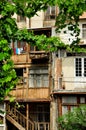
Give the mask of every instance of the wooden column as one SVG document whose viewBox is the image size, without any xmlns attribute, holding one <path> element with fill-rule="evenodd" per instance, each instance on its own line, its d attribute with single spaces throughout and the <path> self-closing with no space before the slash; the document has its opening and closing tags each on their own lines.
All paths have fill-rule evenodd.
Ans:
<svg viewBox="0 0 86 130">
<path fill-rule="evenodd" d="M 26 107 L 26 119 L 27 117 L 26 124 L 26 130 L 28 130 L 29 126 L 28 120 L 29 118 L 29 104 L 27 102 Z"/>
<path fill-rule="evenodd" d="M 49 87 L 48 85 L 49 89 L 49 95 L 51 93 L 52 89 L 52 68 L 51 63 L 52 65 L 51 60 L 51 54 L 49 54 L 49 62 L 48 66 L 49 74 Z"/>
<path fill-rule="evenodd" d="M 58 105 L 58 109 L 57 107 L 58 111 L 58 116 L 61 116 L 62 114 L 62 97 L 58 97 L 57 101 Z"/>
<path fill-rule="evenodd" d="M 29 84 L 29 76 L 28 78 L 29 72 L 28 67 L 26 68 L 27 74 L 27 83 L 26 94 L 26 98 L 28 98 L 28 94 Z"/>
</svg>

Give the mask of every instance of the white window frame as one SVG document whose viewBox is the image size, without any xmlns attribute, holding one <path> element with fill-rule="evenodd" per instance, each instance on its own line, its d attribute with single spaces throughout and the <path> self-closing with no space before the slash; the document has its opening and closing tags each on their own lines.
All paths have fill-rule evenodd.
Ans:
<svg viewBox="0 0 86 130">
<path fill-rule="evenodd" d="M 86 63 L 84 64 L 84 59 L 86 59 L 84 56 L 84 58 L 78 57 L 76 57 L 75 60 L 75 77 L 86 77 L 86 71 L 85 73 L 86 69 L 85 71 L 86 67 L 84 65 L 86 65 Z M 76 74 L 76 59 L 80 59 L 79 58 L 81 59 L 81 75 L 78 74 L 77 76 Z M 77 70 L 78 71 L 78 68 Z M 78 72 L 77 72 L 77 73 L 78 73 Z"/>
</svg>

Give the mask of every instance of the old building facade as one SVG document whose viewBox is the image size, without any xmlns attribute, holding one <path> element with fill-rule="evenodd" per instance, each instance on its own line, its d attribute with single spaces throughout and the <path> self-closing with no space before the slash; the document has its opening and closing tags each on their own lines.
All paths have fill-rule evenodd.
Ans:
<svg viewBox="0 0 86 130">
<path fill-rule="evenodd" d="M 0 130 L 11 130 L 9 129 L 16 130 L 58 130 L 57 122 L 57 118 L 68 111 L 72 111 L 74 107 L 78 106 L 81 104 L 86 104 L 86 54 L 84 53 L 80 54 L 74 53 L 72 54 L 64 50 L 60 50 L 57 52 L 52 53 L 52 54 L 44 51 L 38 50 L 38 48 L 34 46 L 30 46 L 29 44 L 22 41 L 16 41 L 14 44 L 12 41 L 11 45 L 13 52 L 12 60 L 14 61 L 15 68 L 17 75 L 19 78 L 19 82 L 11 92 L 12 95 L 14 96 L 15 100 L 20 107 L 18 107 L 14 105 L 16 103 L 10 103 L 6 99 L 6 102 L 4 108 L 4 110 L 5 108 L 7 113 L 3 115 L 3 119 L 1 119 L 5 121 L 1 124 Z M 54 36 L 59 36 L 65 43 L 69 43 L 70 45 L 69 37 L 72 39 L 68 32 L 67 34 L 60 33 L 62 34 L 56 34 L 55 29 L 55 18 L 59 11 L 57 7 L 49 7 L 46 12 L 40 11 L 42 12 L 38 12 L 38 16 L 34 16 L 33 18 L 29 19 L 28 19 L 24 17 L 15 15 L 16 20 L 19 27 L 20 28 L 26 27 L 28 30 L 31 29 L 33 30 L 35 34 L 44 34 L 49 37 Z M 85 14 L 81 17 L 80 18 L 80 22 L 79 22 L 81 30 L 80 36 L 81 40 L 81 41 L 80 45 L 85 47 L 86 43 L 85 44 L 86 34 L 86 16 Z"/>
</svg>

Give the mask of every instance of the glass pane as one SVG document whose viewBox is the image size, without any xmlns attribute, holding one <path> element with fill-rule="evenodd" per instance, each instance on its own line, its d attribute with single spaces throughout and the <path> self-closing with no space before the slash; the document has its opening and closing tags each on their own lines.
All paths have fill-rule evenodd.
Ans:
<svg viewBox="0 0 86 130">
<path fill-rule="evenodd" d="M 20 22 L 24 22 L 23 21 L 25 22 L 25 16 L 24 18 L 21 14 L 20 16 Z"/>
<path fill-rule="evenodd" d="M 83 97 L 80 98 L 80 103 L 85 103 L 85 98 Z"/>
<path fill-rule="evenodd" d="M 85 38 L 86 38 L 86 24 L 83 24 L 82 27 L 82 37 Z"/>
<path fill-rule="evenodd" d="M 75 106 L 71 106 L 71 112 L 77 107 Z"/>
<path fill-rule="evenodd" d="M 17 39 L 14 43 L 14 48 L 17 48 Z"/>
<path fill-rule="evenodd" d="M 77 98 L 72 96 L 70 97 L 63 97 L 62 99 L 62 103 L 77 103 Z"/>
<path fill-rule="evenodd" d="M 49 15 L 50 13 L 50 6 L 49 6 L 46 11 L 46 15 Z"/>
<path fill-rule="evenodd" d="M 48 87 L 49 85 L 49 80 L 48 75 L 43 75 L 43 85 L 44 87 Z"/>
<path fill-rule="evenodd" d="M 51 8 L 51 14 L 55 15 L 55 6 L 54 6 L 52 7 Z"/>
<path fill-rule="evenodd" d="M 41 75 L 36 75 L 36 87 L 42 87 L 42 80 Z"/>
<path fill-rule="evenodd" d="M 1 104 L 0 102 L 0 109 L 3 110 L 4 110 L 4 104 Z"/>
<path fill-rule="evenodd" d="M 67 106 L 62 106 L 62 115 L 67 113 L 68 111 L 68 110 Z"/>
<path fill-rule="evenodd" d="M 75 71 L 76 69 L 75 74 L 77 76 L 82 76 L 82 59 L 80 58 L 76 58 L 75 61 Z"/>
<path fill-rule="evenodd" d="M 29 87 L 34 87 L 34 75 L 29 75 Z"/>
<path fill-rule="evenodd" d="M 40 68 L 39 66 L 39 70 L 37 66 L 37 69 L 30 69 L 29 72 L 30 76 L 29 77 L 29 86 L 32 87 L 48 87 L 49 85 L 48 71 L 48 69 L 44 68 Z"/>
</svg>

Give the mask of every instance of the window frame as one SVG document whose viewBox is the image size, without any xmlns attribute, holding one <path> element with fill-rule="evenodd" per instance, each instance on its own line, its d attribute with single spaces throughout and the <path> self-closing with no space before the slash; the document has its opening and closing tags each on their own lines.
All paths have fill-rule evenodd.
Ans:
<svg viewBox="0 0 86 130">
<path fill-rule="evenodd" d="M 86 39 L 86 24 L 84 24 L 86 23 L 82 24 L 82 38 L 85 39 Z M 85 26 L 85 27 L 84 28 L 84 26 Z"/>
<path fill-rule="evenodd" d="M 57 14 L 57 10 L 56 6 L 52 6 L 52 7 L 50 6 L 49 5 L 44 15 L 45 20 L 55 20 Z M 54 13 L 52 13 L 53 11 L 53 7 L 56 9 L 54 9 Z"/>
<path fill-rule="evenodd" d="M 36 67 L 38 68 L 30 68 L 29 70 L 29 87 L 32 88 L 36 88 L 49 87 L 49 76 L 48 72 L 48 68 L 46 67 L 38 67 L 40 68 Z M 47 69 L 47 72 L 42 72 L 45 70 L 46 71 Z M 45 81 L 45 76 L 47 76 L 47 77 Z M 31 70 L 34 72 L 30 72 Z M 39 72 L 37 72 L 38 69 Z M 39 83 L 39 84 L 38 86 L 38 81 Z M 40 79 L 39 77 L 40 75 Z M 32 80 L 31 78 L 32 76 Z M 39 81 L 37 80 L 41 80 Z M 47 86 L 46 84 L 47 84 L 48 84 Z M 46 83 L 46 82 L 47 82 L 48 83 Z"/>
<path fill-rule="evenodd" d="M 75 69 L 75 77 L 86 77 L 86 58 L 84 57 L 85 58 L 80 57 L 76 57 L 75 60 L 75 65 L 74 63 Z M 81 61 L 81 69 L 79 63 L 80 63 L 78 60 L 78 64 L 76 67 L 76 60 L 76 59 L 80 59 Z M 81 70 L 81 75 L 80 72 L 80 68 Z M 76 76 L 76 72 L 77 70 L 77 74 Z M 76 69 L 77 66 L 79 67 L 77 68 Z"/>
<path fill-rule="evenodd" d="M 25 24 L 26 20 L 26 17 L 24 15 L 24 17 L 21 15 L 17 15 L 17 22 L 24 22 Z"/>
<path fill-rule="evenodd" d="M 28 47 L 28 44 L 24 41 L 17 41 L 17 39 L 14 43 L 14 41 L 11 41 L 10 46 L 12 48 L 14 56 L 16 54 L 23 54 L 27 53 L 29 45 Z"/>
<path fill-rule="evenodd" d="M 61 101 L 62 107 L 62 111 L 61 109 L 62 112 L 61 115 L 65 114 L 69 111 L 70 111 L 74 110 L 72 109 L 81 105 L 82 105 L 86 104 L 86 97 L 82 95 L 78 96 L 64 96 L 62 96 Z M 75 98 L 76 98 L 76 102 L 71 102 L 71 99 L 70 101 L 69 99 L 70 102 L 68 102 L 68 101 L 67 99 L 71 97 L 72 99 Z M 65 97 L 66 97 L 66 101 L 65 99 L 66 102 L 63 102 L 62 99 L 63 101 Z M 83 97 L 83 102 L 82 100 Z"/>
</svg>

